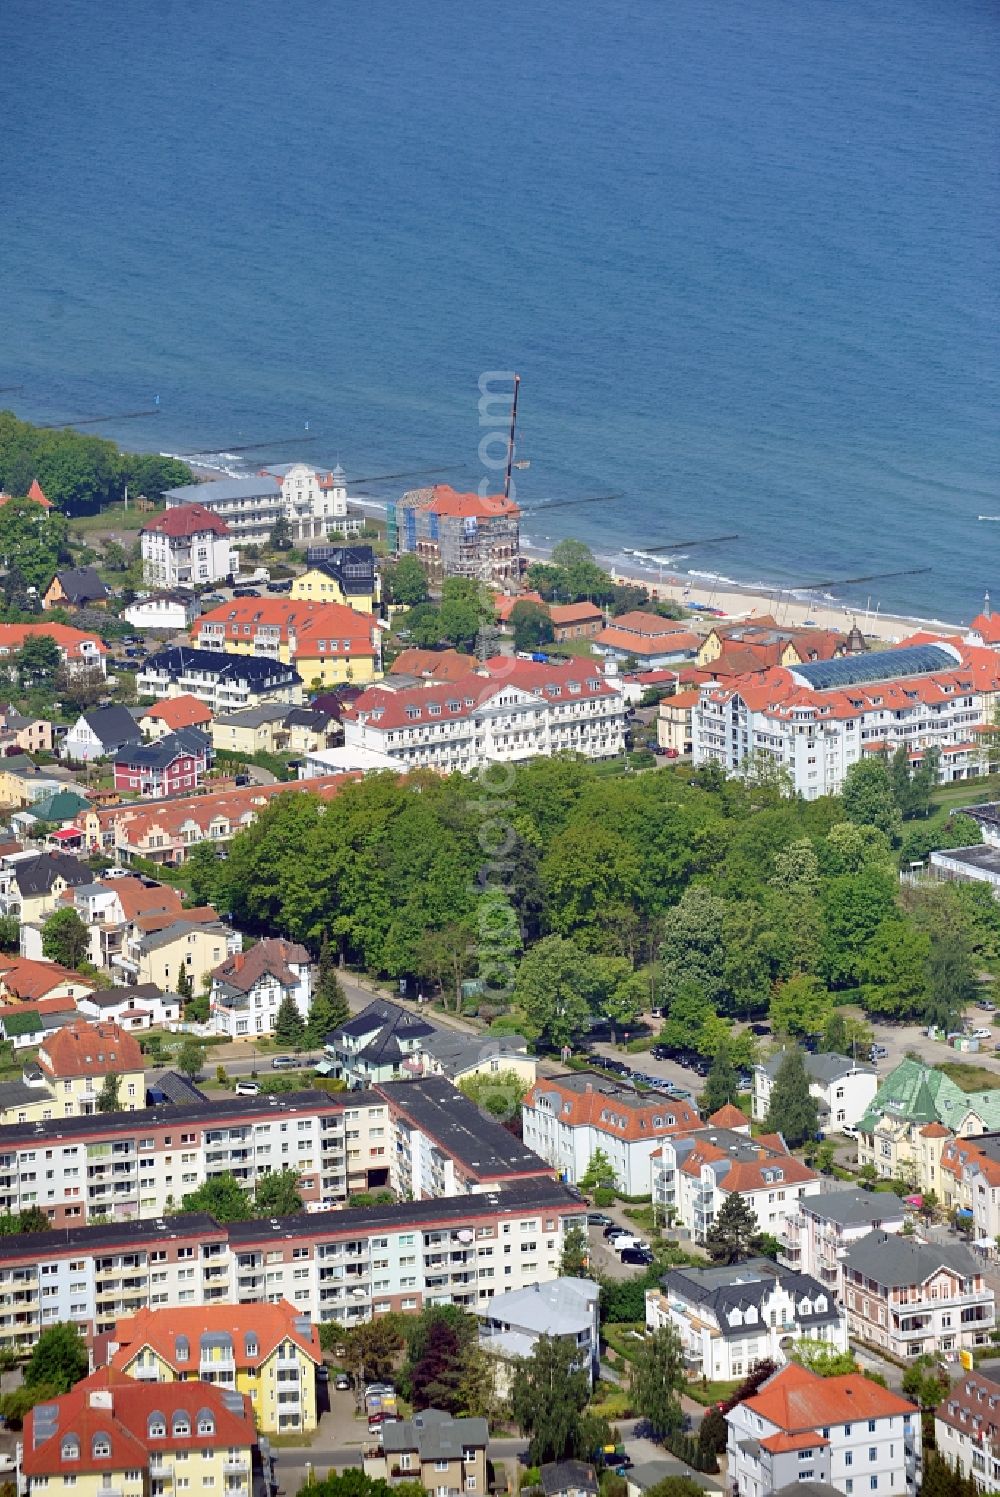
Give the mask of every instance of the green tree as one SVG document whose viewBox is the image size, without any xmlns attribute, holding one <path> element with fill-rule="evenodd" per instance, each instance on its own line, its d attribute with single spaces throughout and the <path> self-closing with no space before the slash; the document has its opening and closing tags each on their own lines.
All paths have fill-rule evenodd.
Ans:
<svg viewBox="0 0 1000 1497">
<path fill-rule="evenodd" d="M 202 1070 L 204 1062 L 204 1048 L 194 1036 L 189 1035 L 184 1038 L 176 1057 L 176 1065 L 178 1070 L 192 1081 L 196 1080 Z"/>
<path fill-rule="evenodd" d="M 298 1173 L 295 1169 L 288 1168 L 267 1174 L 258 1179 L 255 1191 L 255 1204 L 257 1212 L 262 1216 L 277 1217 L 292 1215 L 302 1210 L 303 1202 L 298 1189 Z"/>
<path fill-rule="evenodd" d="M 554 639 L 554 629 L 548 608 L 531 600 L 521 600 L 514 605 L 508 619 L 513 631 L 513 639 L 515 650 L 523 653 L 537 650 Z"/>
<path fill-rule="evenodd" d="M 527 1089 L 525 1082 L 516 1070 L 510 1069 L 504 1071 L 479 1073 L 462 1078 L 458 1084 L 458 1089 L 484 1111 L 503 1121 L 519 1120 L 521 1105 Z"/>
<path fill-rule="evenodd" d="M 269 546 L 274 551 L 280 552 L 290 550 L 292 546 L 292 535 L 288 520 L 284 514 L 279 514 L 272 527 L 269 538 Z"/>
<path fill-rule="evenodd" d="M 89 1364 L 87 1348 L 76 1326 L 71 1323 L 60 1322 L 41 1331 L 24 1372 L 24 1384 L 28 1387 L 46 1386 L 55 1389 L 58 1394 L 66 1393 L 88 1374 Z"/>
<path fill-rule="evenodd" d="M 576 1365 L 577 1349 L 564 1338 L 539 1337 L 533 1356 L 515 1363 L 511 1381 L 510 1406 L 515 1421 L 529 1441 L 528 1460 L 532 1466 L 580 1455 L 581 1417 L 591 1394 L 587 1372 Z"/>
<path fill-rule="evenodd" d="M 229 1171 L 208 1178 L 197 1190 L 184 1195 L 177 1212 L 208 1212 L 221 1224 L 251 1219 L 253 1215 L 251 1198 Z"/>
<path fill-rule="evenodd" d="M 0 512 L 0 554 L 6 568 L 15 560 L 19 570 L 28 584 L 42 591 L 52 579 L 66 546 L 66 526 L 64 517 L 56 511 L 48 511 L 32 500 L 14 498 L 6 501 Z"/>
<path fill-rule="evenodd" d="M 950 1390 L 950 1379 L 940 1366 L 936 1356 L 925 1352 L 908 1364 L 902 1378 L 902 1392 L 914 1400 L 923 1409 L 934 1409 Z"/>
<path fill-rule="evenodd" d="M 738 1076 L 730 1055 L 728 1045 L 724 1044 L 718 1047 L 706 1080 L 706 1084 L 701 1097 L 701 1107 L 705 1113 L 712 1114 L 728 1103 L 735 1104 L 738 1094 Z"/>
<path fill-rule="evenodd" d="M 434 648 L 443 642 L 445 638 L 440 609 L 429 603 L 421 603 L 412 608 L 405 614 L 400 617 L 396 626 L 399 633 L 406 636 L 407 643 L 422 648 Z"/>
<path fill-rule="evenodd" d="M 760 1230 L 753 1206 L 737 1193 L 731 1193 L 726 1199 L 705 1236 L 704 1247 L 713 1262 L 725 1264 L 736 1264 L 752 1256 L 757 1250 Z"/>
<path fill-rule="evenodd" d="M 795 1148 L 814 1137 L 818 1128 L 818 1103 L 809 1090 L 810 1084 L 802 1052 L 796 1048 L 786 1051 L 772 1086 L 769 1109 L 765 1125 L 768 1131 L 780 1132 L 789 1146 Z"/>
<path fill-rule="evenodd" d="M 832 1010 L 824 1027 L 821 1048 L 823 1052 L 843 1055 L 851 1058 L 862 1059 L 866 1057 L 874 1040 L 874 1031 L 866 1022 L 840 1010 Z"/>
<path fill-rule="evenodd" d="M 459 1412 L 464 1384 L 467 1348 L 456 1328 L 446 1320 L 438 1318 L 431 1324 L 420 1357 L 409 1368 L 409 1385 L 414 1408 L 418 1410 L 434 1406 L 454 1414 Z"/>
<path fill-rule="evenodd" d="M 795 1342 L 790 1353 L 791 1359 L 823 1377 L 831 1377 L 854 1373 L 858 1370 L 858 1365 L 851 1350 L 838 1351 L 827 1343 L 813 1339 L 803 1338 Z"/>
<path fill-rule="evenodd" d="M 385 1380 L 393 1375 L 396 1362 L 405 1343 L 399 1314 L 390 1312 L 367 1323 L 347 1328 L 331 1324 L 329 1334 L 335 1345 L 343 1345 L 345 1350 L 344 1365 L 359 1383 Z M 321 1335 L 327 1331 L 325 1323 L 321 1328 Z"/>
<path fill-rule="evenodd" d="M 120 1096 L 120 1086 L 121 1078 L 119 1074 L 110 1071 L 105 1077 L 100 1090 L 96 1104 L 96 1111 L 103 1114 L 119 1112 L 123 1110 Z"/>
<path fill-rule="evenodd" d="M 928 1024 L 935 1024 L 946 1034 L 959 1027 L 965 1012 L 978 998 L 980 989 L 974 961 L 966 938 L 960 930 L 944 930 L 936 933 L 930 940 L 926 968 L 926 1005 L 923 1016 Z"/>
<path fill-rule="evenodd" d="M 189 1000 L 193 995 L 193 981 L 187 966 L 182 962 L 179 966 L 175 985 L 177 994 L 185 1001 Z"/>
<path fill-rule="evenodd" d="M 830 985 L 838 988 L 855 985 L 864 970 L 868 944 L 883 921 L 890 919 L 894 914 L 897 879 L 892 873 L 866 866 L 855 873 L 830 878 L 825 883 L 821 901 L 825 924 L 821 972 Z"/>
<path fill-rule="evenodd" d="M 852 765 L 846 774 L 842 794 L 844 812 L 848 820 L 856 825 L 877 827 L 893 842 L 899 838 L 901 826 L 901 812 L 895 796 L 892 778 L 885 760 L 880 757 L 867 757 Z"/>
<path fill-rule="evenodd" d="M 925 816 L 929 813 L 932 795 L 939 782 L 941 769 L 941 750 L 936 746 L 932 745 L 923 750 L 921 763 L 914 772 L 911 781 L 909 806 L 907 814 L 914 816 L 920 815 Z"/>
<path fill-rule="evenodd" d="M 775 1033 L 798 1037 L 815 1035 L 822 1032 L 832 1010 L 832 997 L 820 979 L 814 976 L 799 973 L 776 987 L 769 1006 L 769 1019 Z"/>
<path fill-rule="evenodd" d="M 49 915 L 43 927 L 42 940 L 43 953 L 46 958 L 74 971 L 88 955 L 90 942 L 88 928 L 74 908 L 64 907 Z"/>
<path fill-rule="evenodd" d="M 327 1034 L 340 1027 L 351 1016 L 347 999 L 338 977 L 336 959 L 328 940 L 324 939 L 321 946 L 317 968 L 317 975 L 306 1026 L 306 1041 L 311 1046 L 322 1045 Z"/>
<path fill-rule="evenodd" d="M 605 1186 L 613 1186 L 615 1182 L 615 1172 L 614 1167 L 607 1155 L 601 1148 L 597 1147 L 592 1152 L 585 1171 L 578 1181 L 579 1188 L 585 1191 L 590 1191 Z"/>
<path fill-rule="evenodd" d="M 313 1479 L 298 1489 L 297 1497 L 427 1497 L 419 1480 L 405 1481 L 393 1480 L 391 1484 L 386 1479 L 368 1477 L 360 1467 L 351 1467 L 338 1474 L 331 1474 L 319 1481 Z"/>
<path fill-rule="evenodd" d="M 440 624 L 443 638 L 459 649 L 470 650 L 474 648 L 480 631 L 495 621 L 495 608 L 488 588 L 471 578 L 451 577 L 443 582 L 440 612 Z"/>
<path fill-rule="evenodd" d="M 291 994 L 286 994 L 279 1005 L 274 1024 L 274 1038 L 280 1045 L 299 1046 L 305 1041 L 306 1026 L 298 1007 Z"/>
<path fill-rule="evenodd" d="M 47 634 L 28 636 L 14 660 L 21 691 L 37 688 L 51 688 L 61 667 L 61 657 L 54 639 Z"/>
<path fill-rule="evenodd" d="M 209 841 L 201 841 L 191 848 L 184 864 L 184 875 L 191 900 L 197 907 L 210 904 L 225 908 L 225 863 L 219 858 L 217 845 Z"/>
<path fill-rule="evenodd" d="M 725 966 L 726 950 L 724 934 L 727 911 L 726 902 L 702 885 L 693 885 L 684 892 L 676 906 L 669 910 L 664 920 L 660 957 L 664 973 L 661 991 L 663 1004 L 672 1017 L 679 994 L 697 992 L 705 1005 L 718 1008 L 725 996 Z"/>
<path fill-rule="evenodd" d="M 540 941 L 526 953 L 518 969 L 513 993 L 515 1005 L 523 1012 L 531 1030 L 531 1035 L 541 1047 L 558 1050 L 568 1045 L 586 1029 L 591 1012 L 588 994 L 592 973 L 587 957 L 573 941 L 560 936 L 550 936 Z"/>
<path fill-rule="evenodd" d="M 726 1449 L 728 1441 L 728 1425 L 723 1411 L 716 1406 L 708 1409 L 703 1417 L 698 1432 L 699 1449 L 705 1454 L 709 1453 L 716 1456 L 722 1454 Z"/>
<path fill-rule="evenodd" d="M 49 1230 L 52 1224 L 44 1211 L 37 1207 L 30 1207 L 14 1213 L 7 1212 L 0 1215 L 0 1236 L 12 1235 Z"/>
<path fill-rule="evenodd" d="M 462 981 L 474 971 L 476 953 L 473 929 L 468 921 L 451 921 L 442 927 L 425 931 L 418 947 L 417 960 L 420 975 L 437 984 L 443 1004 L 446 1008 L 450 996 L 455 1013 L 460 1012 L 462 1003 Z"/>
<path fill-rule="evenodd" d="M 0 916 L 0 950 L 9 954 L 18 954 L 20 947 L 20 922 L 17 916 L 9 915 Z"/>
<path fill-rule="evenodd" d="M 913 798 L 913 790 L 908 746 L 900 744 L 889 761 L 889 779 L 894 799 L 901 816 L 905 818 L 910 815 Z"/>
<path fill-rule="evenodd" d="M 674 1434 L 684 1425 L 679 1395 L 686 1381 L 683 1347 L 678 1333 L 674 1325 L 667 1325 L 647 1334 L 636 1346 L 630 1373 L 632 1401 L 637 1413 L 650 1422 L 655 1439 Z"/>
<path fill-rule="evenodd" d="M 429 596 L 427 576 L 424 566 L 415 554 L 405 553 L 393 564 L 383 566 L 382 573 L 386 594 L 386 601 L 410 607 L 426 602 Z"/>
<path fill-rule="evenodd" d="M 565 1232 L 559 1272 L 561 1277 L 592 1277 L 590 1270 L 590 1247 L 586 1229 L 580 1225 L 573 1225 Z"/>
<path fill-rule="evenodd" d="M 896 1018 L 908 1018 L 923 1014 L 927 1006 L 927 980 L 931 941 L 926 932 L 914 929 L 912 922 L 890 917 L 882 922 L 870 938 L 857 964 L 858 973 L 863 982 L 862 999 L 866 1012 Z"/>
</svg>

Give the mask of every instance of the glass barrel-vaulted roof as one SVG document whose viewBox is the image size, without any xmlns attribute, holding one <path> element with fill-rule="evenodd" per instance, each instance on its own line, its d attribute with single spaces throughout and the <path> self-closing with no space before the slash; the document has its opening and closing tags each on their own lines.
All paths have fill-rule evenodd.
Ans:
<svg viewBox="0 0 1000 1497">
<path fill-rule="evenodd" d="M 923 644 L 894 649 L 878 651 L 797 665 L 790 668 L 796 679 L 809 686 L 819 690 L 838 688 L 955 669 L 960 663 L 951 651 L 939 645 Z"/>
</svg>

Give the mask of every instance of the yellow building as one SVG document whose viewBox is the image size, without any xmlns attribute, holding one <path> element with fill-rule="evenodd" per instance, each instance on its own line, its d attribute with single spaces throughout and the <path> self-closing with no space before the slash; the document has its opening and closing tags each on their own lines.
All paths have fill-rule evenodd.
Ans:
<svg viewBox="0 0 1000 1497">
<path fill-rule="evenodd" d="M 249 1396 L 258 1428 L 263 1433 L 313 1430 L 317 1423 L 316 1370 L 322 1361 L 318 1332 L 309 1319 L 284 1299 L 275 1304 L 223 1305 L 146 1310 L 117 1324 L 110 1337 L 111 1368 L 143 1382 L 172 1383 L 199 1379 Z"/>
<path fill-rule="evenodd" d="M 190 977 L 195 991 L 199 992 L 206 977 L 229 953 L 230 929 L 217 920 L 201 923 L 181 917 L 172 925 L 144 936 L 130 951 L 135 963 L 135 983 L 153 982 L 163 990 L 175 990 L 180 969 L 184 968 Z"/>
<path fill-rule="evenodd" d="M 419 1482 L 427 1492 L 434 1494 L 482 1494 L 487 1488 L 486 1452 L 489 1436 L 487 1421 L 480 1417 L 456 1418 L 440 1409 L 428 1408 L 413 1415 L 411 1419 L 383 1425 L 381 1441 L 365 1449 L 362 1463 L 365 1475 L 376 1480 Z"/>
<path fill-rule="evenodd" d="M 301 601 L 290 598 L 237 598 L 202 615 L 191 628 L 196 648 L 272 659 L 295 667 L 307 688 L 335 685 L 350 682 L 360 685 L 381 677 L 381 626 L 372 613 L 361 612 L 342 604 Z"/>
<path fill-rule="evenodd" d="M 342 547 L 332 552 L 330 558 L 312 566 L 293 581 L 290 596 L 295 600 L 343 604 L 361 612 L 373 613 L 381 600 L 381 579 L 375 568 L 373 554 L 370 547 Z"/>
<path fill-rule="evenodd" d="M 183 1484 L 198 1492 L 206 1490 L 230 1497 L 251 1497 L 256 1433 L 250 1400 L 235 1392 L 197 1381 L 165 1386 L 138 1382 L 106 1366 L 95 1372 L 62 1397 L 38 1403 L 25 1417 L 21 1468 L 27 1497 L 96 1497 L 113 1492 L 120 1497 L 168 1497 Z"/>
<path fill-rule="evenodd" d="M 48 1035 L 38 1053 L 38 1064 L 56 1107 L 56 1116 L 79 1116 L 95 1114 L 101 1091 L 109 1074 L 117 1077 L 119 1110 L 130 1111 L 145 1108 L 146 1091 L 142 1054 L 138 1041 L 114 1022 L 100 1021 L 94 1023 L 78 1020 Z"/>
</svg>

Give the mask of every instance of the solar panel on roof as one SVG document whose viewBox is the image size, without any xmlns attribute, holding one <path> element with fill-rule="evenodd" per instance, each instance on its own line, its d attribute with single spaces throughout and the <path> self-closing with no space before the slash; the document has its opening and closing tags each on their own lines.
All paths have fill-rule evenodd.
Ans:
<svg viewBox="0 0 1000 1497">
<path fill-rule="evenodd" d="M 944 670 L 953 670 L 959 663 L 950 651 L 938 645 L 918 645 L 797 665 L 791 668 L 793 676 L 804 684 L 820 690 L 919 675 Z"/>
</svg>

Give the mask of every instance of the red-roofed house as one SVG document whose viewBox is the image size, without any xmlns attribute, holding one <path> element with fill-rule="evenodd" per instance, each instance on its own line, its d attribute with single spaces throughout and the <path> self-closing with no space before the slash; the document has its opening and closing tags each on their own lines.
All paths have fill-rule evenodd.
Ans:
<svg viewBox="0 0 1000 1497">
<path fill-rule="evenodd" d="M 578 638 L 594 639 L 600 634 L 604 623 L 602 612 L 597 605 L 586 601 L 572 604 L 552 604 L 548 606 L 548 613 L 553 625 L 555 642 L 559 643 Z"/>
<path fill-rule="evenodd" d="M 726 1125 L 705 1128 L 697 1122 L 681 1137 L 664 1139 L 651 1164 L 653 1200 L 673 1210 L 678 1221 L 690 1231 L 695 1240 L 701 1243 L 729 1195 L 738 1194 L 754 1209 L 761 1231 L 781 1238 L 787 1215 L 795 1213 L 800 1198 L 820 1193 L 821 1181 L 817 1173 L 789 1153 L 780 1135 L 747 1138 L 743 1114 L 737 1127 Z"/>
<path fill-rule="evenodd" d="M 251 1497 L 256 1433 L 251 1399 L 235 1389 L 200 1381 L 164 1383 L 137 1380 L 106 1366 L 97 1370 L 62 1397 L 38 1403 L 25 1418 L 21 1467 L 27 1497 L 69 1497 L 70 1487 L 94 1497 L 100 1492 L 154 1497 L 174 1489 L 173 1469 L 197 1471 L 198 1488 L 239 1497 Z"/>
<path fill-rule="evenodd" d="M 311 961 L 306 947 L 280 938 L 268 938 L 258 942 L 248 952 L 235 952 L 212 971 L 210 1015 L 214 1031 L 234 1039 L 272 1033 L 279 1008 L 286 998 L 291 998 L 304 1020 L 308 1017 L 311 995 Z"/>
<path fill-rule="evenodd" d="M 973 619 L 968 632 L 964 637 L 965 643 L 975 646 L 985 647 L 995 651 L 1000 651 L 1000 615 L 992 615 L 989 592 L 986 592 L 983 611 Z"/>
<path fill-rule="evenodd" d="M 726 1416 L 728 1427 L 728 1488 L 739 1497 L 758 1497 L 804 1481 L 824 1483 L 845 1494 L 905 1497 L 916 1490 L 921 1444 L 920 1412 L 910 1401 L 857 1373 L 825 1378 L 796 1363 L 789 1363 L 765 1382 L 756 1395 L 736 1405 Z"/>
<path fill-rule="evenodd" d="M 0 657 L 14 655 L 22 649 L 27 639 L 45 636 L 51 638 L 57 646 L 62 662 L 71 673 L 96 670 L 106 675 L 106 647 L 97 635 L 58 623 L 41 623 L 37 624 L 0 624 Z"/>
<path fill-rule="evenodd" d="M 140 728 L 145 738 L 154 741 L 179 729 L 193 727 L 208 731 L 213 720 L 212 711 L 206 704 L 190 694 L 182 694 L 176 697 L 161 700 L 143 711 L 140 716 Z"/>
<path fill-rule="evenodd" d="M 417 554 L 434 580 L 449 576 L 473 577 L 503 589 L 518 581 L 520 569 L 519 506 L 501 494 L 483 496 L 477 493 L 459 493 L 446 484 L 406 492 L 397 503 L 387 505 L 387 537 L 390 551 L 400 554 Z"/>
<path fill-rule="evenodd" d="M 699 702 L 700 694 L 698 690 L 682 690 L 662 699 L 659 704 L 657 720 L 657 739 L 659 748 L 670 757 L 691 755 L 693 742 L 693 713 Z"/>
<path fill-rule="evenodd" d="M 138 1041 L 116 1023 L 107 1021 L 87 1022 L 80 1019 L 48 1036 L 38 1053 L 38 1064 L 62 1114 L 66 1116 L 91 1115 L 97 1111 L 97 1104 L 106 1076 L 118 1077 L 120 1109 L 131 1111 L 145 1107 L 145 1085 L 142 1053 Z"/>
<path fill-rule="evenodd" d="M 549 664 L 496 656 L 457 680 L 406 689 L 392 689 L 388 683 L 368 689 L 342 710 L 346 747 L 376 750 L 406 767 L 430 767 L 445 772 L 467 771 L 494 761 L 516 761 L 570 751 L 595 759 L 615 756 L 623 751 L 625 707 L 617 682 L 606 679 L 596 663 L 579 660 Z"/>
<path fill-rule="evenodd" d="M 657 614 L 634 610 L 615 618 L 594 637 L 595 649 L 607 658 L 622 663 L 630 659 L 636 660 L 643 668 L 660 667 L 694 660 L 703 641 L 682 621 L 664 618 Z"/>
<path fill-rule="evenodd" d="M 236 598 L 202 615 L 191 628 L 193 642 L 197 648 L 273 659 L 295 667 L 306 684 L 327 686 L 346 681 L 362 683 L 375 679 L 381 672 L 381 624 L 371 615 L 341 604 L 271 597 L 267 598 Z"/>
<path fill-rule="evenodd" d="M 157 587 L 189 587 L 221 581 L 238 570 L 238 561 L 226 522 L 201 503 L 189 503 L 168 509 L 147 523 L 139 534 L 145 582 Z"/>
<path fill-rule="evenodd" d="M 698 1114 L 690 1104 L 655 1093 L 643 1093 L 593 1073 L 575 1073 L 537 1080 L 521 1105 L 524 1143 L 557 1169 L 572 1184 L 585 1174 L 593 1153 L 600 1148 L 613 1165 L 617 1187 L 628 1195 L 643 1194 L 649 1191 L 651 1156 L 669 1136 L 699 1128 Z"/>
</svg>

